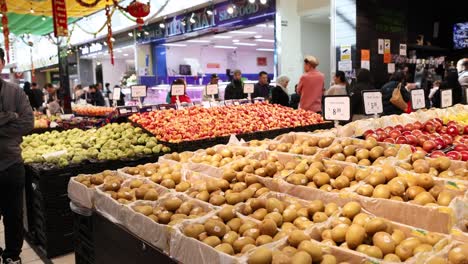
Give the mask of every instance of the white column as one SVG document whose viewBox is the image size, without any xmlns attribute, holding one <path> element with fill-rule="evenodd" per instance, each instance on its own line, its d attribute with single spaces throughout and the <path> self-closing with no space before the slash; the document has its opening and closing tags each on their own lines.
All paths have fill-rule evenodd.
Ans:
<svg viewBox="0 0 468 264">
<path fill-rule="evenodd" d="M 276 0 L 277 9 L 276 26 L 276 36 L 278 71 L 279 76 L 284 75 L 288 76 L 291 79 L 289 89 L 290 93 L 294 92 L 294 87 L 299 81 L 300 77 L 303 73 L 303 58 L 301 42 L 301 18 L 298 12 L 298 4 L 299 0 Z"/>
</svg>

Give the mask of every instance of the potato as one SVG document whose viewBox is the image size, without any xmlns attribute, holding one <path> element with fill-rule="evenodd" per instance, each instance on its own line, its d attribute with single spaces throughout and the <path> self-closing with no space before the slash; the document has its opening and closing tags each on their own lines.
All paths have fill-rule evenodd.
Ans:
<svg viewBox="0 0 468 264">
<path fill-rule="evenodd" d="M 299 251 L 295 253 L 291 259 L 291 263 L 298 264 L 308 264 L 312 263 L 312 258 L 307 252 L 303 251 Z"/>
<path fill-rule="evenodd" d="M 219 211 L 218 216 L 225 222 L 227 222 L 234 218 L 236 215 L 234 206 L 230 205 L 226 205 Z"/>
<path fill-rule="evenodd" d="M 183 202 L 180 198 L 176 197 L 173 197 L 169 198 L 163 202 L 163 206 L 167 209 L 166 210 L 174 212 L 175 211 L 181 206 Z"/>
</svg>

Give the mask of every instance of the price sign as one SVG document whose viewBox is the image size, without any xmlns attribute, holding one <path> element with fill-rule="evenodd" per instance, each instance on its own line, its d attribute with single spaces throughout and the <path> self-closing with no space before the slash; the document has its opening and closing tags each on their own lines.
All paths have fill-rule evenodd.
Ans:
<svg viewBox="0 0 468 264">
<path fill-rule="evenodd" d="M 233 100 L 225 100 L 224 103 L 225 106 L 232 106 L 233 104 Z"/>
<path fill-rule="evenodd" d="M 173 96 L 181 96 L 185 94 L 185 85 L 172 85 L 171 90 L 172 97 Z"/>
<path fill-rule="evenodd" d="M 216 84 L 210 84 L 206 86 L 206 94 L 212 96 L 210 95 L 214 95 L 218 94 L 218 85 Z"/>
<path fill-rule="evenodd" d="M 244 87 L 244 93 L 247 94 L 253 94 L 254 92 L 254 84 L 249 83 L 245 83 L 243 89 Z"/>
<path fill-rule="evenodd" d="M 240 101 L 239 100 L 235 100 L 234 102 L 233 100 L 233 105 L 238 106 L 240 105 Z"/>
<path fill-rule="evenodd" d="M 146 97 L 147 93 L 147 89 L 146 86 L 136 85 L 131 87 L 131 94 L 133 98 L 137 98 Z M 118 94 L 120 100 L 120 91 Z M 115 99 L 113 100 L 117 100 L 119 99 Z"/>
<path fill-rule="evenodd" d="M 330 121 L 347 121 L 351 120 L 351 111 L 350 96 L 325 96 L 323 100 L 323 109 L 324 119 Z"/>
<path fill-rule="evenodd" d="M 383 108 L 382 93 L 379 91 L 375 91 L 369 90 L 371 91 L 362 91 L 363 100 L 364 104 L 365 112 L 366 115 L 379 114 L 383 112 Z"/>
<path fill-rule="evenodd" d="M 140 109 L 140 113 L 151 112 L 159 110 L 157 109 L 159 108 L 155 105 L 147 105 L 149 106 L 145 106 Z"/>
<path fill-rule="evenodd" d="M 260 103 L 265 101 L 265 99 L 260 97 L 261 98 L 254 98 L 254 103 Z"/>
<path fill-rule="evenodd" d="M 424 90 L 422 89 L 414 89 L 412 90 L 411 91 L 411 103 L 413 110 L 417 110 L 425 108 L 425 99 Z"/>
<path fill-rule="evenodd" d="M 113 89 L 112 100 L 120 100 L 121 90 L 121 88 L 115 88 Z"/>
<path fill-rule="evenodd" d="M 441 108 L 445 108 L 450 107 L 453 105 L 452 89 L 441 89 Z"/>
<path fill-rule="evenodd" d="M 158 107 L 160 110 L 175 109 L 176 109 L 176 106 L 172 104 L 162 104 L 158 105 Z"/>
<path fill-rule="evenodd" d="M 122 107 L 118 107 L 117 110 L 119 114 L 119 115 L 123 116 L 127 116 L 133 114 L 133 113 L 137 113 L 139 112 L 139 108 L 136 106 L 124 106 Z"/>
</svg>

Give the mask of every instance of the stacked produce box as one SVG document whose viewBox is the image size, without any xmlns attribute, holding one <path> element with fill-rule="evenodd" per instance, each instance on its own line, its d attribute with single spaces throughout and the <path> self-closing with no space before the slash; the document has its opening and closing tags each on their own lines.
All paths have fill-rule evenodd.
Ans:
<svg viewBox="0 0 468 264">
<path fill-rule="evenodd" d="M 121 225 L 138 237 L 183 263 L 380 263 L 395 262 L 418 263 L 464 263 L 468 258 L 468 227 L 467 162 L 441 156 L 433 158 L 415 146 L 382 142 L 373 137 L 365 139 L 326 136 L 348 130 L 342 128 L 320 134 L 292 133 L 283 135 L 273 140 L 256 140 L 235 145 L 221 145 L 196 151 L 168 154 L 160 158 L 159 162 L 91 175 L 80 175 L 71 179 L 68 188 L 68 196 L 80 206 L 92 209 Z M 459 130 L 457 135 L 452 135 L 452 143 L 458 135 L 463 137 L 464 130 Z M 422 122 L 437 117 L 425 112 L 426 118 Z M 457 141 L 459 145 L 465 145 L 465 141 Z"/>
</svg>

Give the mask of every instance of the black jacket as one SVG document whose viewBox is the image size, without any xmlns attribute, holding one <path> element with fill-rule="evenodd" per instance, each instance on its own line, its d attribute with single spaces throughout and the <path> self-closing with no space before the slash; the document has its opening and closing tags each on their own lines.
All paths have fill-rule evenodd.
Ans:
<svg viewBox="0 0 468 264">
<path fill-rule="evenodd" d="M 99 91 L 95 92 L 97 93 L 91 93 L 91 104 L 97 106 L 105 106 L 105 101 L 103 96 L 101 92 Z"/>
<path fill-rule="evenodd" d="M 269 99 L 270 95 L 270 91 L 273 87 L 272 88 L 269 84 L 263 85 L 257 83 L 256 85 L 255 83 L 254 89 L 253 98 L 261 97 L 265 99 Z"/>
<path fill-rule="evenodd" d="M 32 89 L 31 91 L 30 102 L 32 107 L 36 109 L 40 108 L 44 102 L 44 96 L 43 92 L 39 89 Z"/>
<path fill-rule="evenodd" d="M 276 104 L 282 105 L 283 106 L 290 107 L 289 101 L 289 97 L 287 93 L 279 86 L 276 86 L 272 91 L 272 96 L 271 103 Z"/>
<path fill-rule="evenodd" d="M 290 103 L 290 107 L 296 109 L 298 109 L 299 104 L 300 100 L 300 98 L 301 98 L 299 94 L 295 93 L 291 95 Z"/>
<path fill-rule="evenodd" d="M 384 115 L 391 115 L 395 114 L 398 115 L 403 113 L 405 112 L 395 106 L 390 102 L 393 92 L 398 86 L 399 82 L 395 81 L 390 81 L 383 86 L 381 90 L 382 94 Z M 400 92 L 405 102 L 408 102 L 410 99 L 410 94 L 402 84 L 402 86 L 400 90 Z"/>
<path fill-rule="evenodd" d="M 243 85 L 242 81 L 237 81 L 233 80 L 230 84 L 228 84 L 225 90 L 225 96 L 224 100 L 243 99 L 247 98 L 247 95 L 243 93 Z"/>
<path fill-rule="evenodd" d="M 372 90 L 376 89 L 370 84 L 372 83 L 364 82 L 357 82 L 352 89 L 351 94 L 351 113 L 354 115 L 365 115 L 364 102 L 363 103 L 362 91 L 368 90 Z"/>
</svg>

